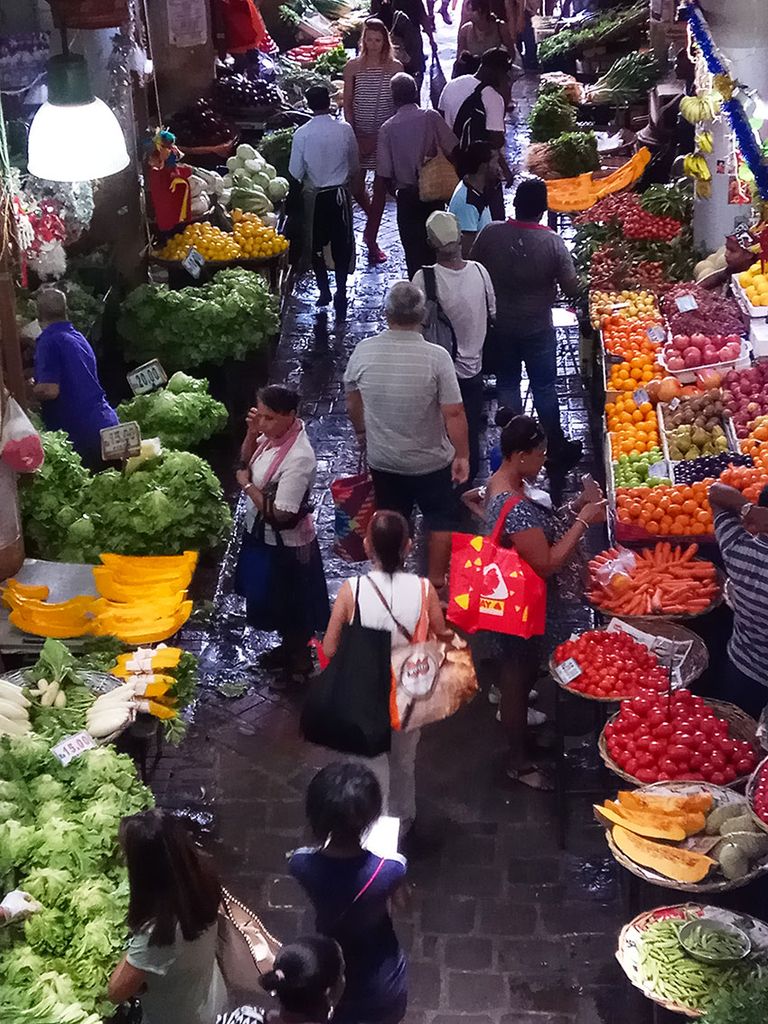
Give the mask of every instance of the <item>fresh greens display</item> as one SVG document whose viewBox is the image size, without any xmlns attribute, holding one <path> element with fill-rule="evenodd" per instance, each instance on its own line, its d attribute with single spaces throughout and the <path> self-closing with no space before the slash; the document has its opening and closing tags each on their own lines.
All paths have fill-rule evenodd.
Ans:
<svg viewBox="0 0 768 1024">
<path fill-rule="evenodd" d="M 644 210 L 658 216 L 671 217 L 687 223 L 691 220 L 693 207 L 693 187 L 691 179 L 686 178 L 679 181 L 666 184 L 654 184 L 648 187 L 640 197 L 640 203 Z"/>
<path fill-rule="evenodd" d="M 576 110 L 567 97 L 563 88 L 550 88 L 540 93 L 532 107 L 528 119 L 528 124 L 530 128 L 530 137 L 532 142 L 547 142 L 566 132 L 576 131 Z"/>
<path fill-rule="evenodd" d="M 114 1009 L 105 999 L 107 981 L 125 946 L 128 886 L 117 845 L 118 823 L 123 816 L 152 806 L 152 793 L 138 781 L 132 761 L 109 746 L 87 751 L 64 768 L 52 754 L 47 740 L 32 736 L 0 742 L 0 802 L 5 811 L 0 822 L 0 877 L 8 887 L 20 887 L 43 905 L 43 909 L 21 925 L 12 924 L 3 930 L 0 951 L 0 1021 L 16 1024 L 97 1024 Z"/>
<path fill-rule="evenodd" d="M 166 387 L 145 395 L 140 395 L 118 407 L 117 414 L 121 421 L 126 422 L 134 420 L 139 423 L 143 437 L 158 437 L 165 447 L 173 449 L 190 449 L 224 429 L 228 418 L 226 407 L 208 394 L 208 380 L 193 378 L 180 371 L 170 378 Z"/>
<path fill-rule="evenodd" d="M 320 56 L 315 63 L 313 70 L 317 73 L 332 79 L 336 79 L 341 76 L 348 61 L 348 57 L 346 51 L 341 44 L 333 49 L 328 51 Z"/>
<path fill-rule="evenodd" d="M 617 59 L 608 71 L 595 83 L 587 88 L 585 100 L 589 103 L 596 104 L 612 103 L 617 105 L 625 104 L 647 92 L 658 80 L 662 72 L 661 65 L 653 53 L 633 51 Z"/>
<path fill-rule="evenodd" d="M 278 176 L 288 179 L 290 154 L 295 128 L 289 127 L 270 132 L 263 137 L 258 145 L 258 149 L 264 159 L 274 167 Z"/>
<path fill-rule="evenodd" d="M 593 131 L 571 131 L 562 134 L 548 143 L 549 151 L 549 161 L 554 170 L 563 177 L 575 177 L 583 173 L 599 169 L 600 165 L 596 136 Z"/>
<path fill-rule="evenodd" d="M 538 49 L 538 54 L 542 67 L 548 70 L 559 68 L 563 62 L 581 52 L 586 48 L 606 42 L 609 38 L 621 38 L 634 28 L 648 21 L 648 8 L 644 0 L 639 0 L 635 4 L 618 6 L 595 16 L 587 19 L 578 27 L 562 29 L 551 36 L 542 40 Z"/>
<path fill-rule="evenodd" d="M 127 355 L 141 362 L 157 357 L 166 367 L 184 369 L 197 366 L 206 361 L 217 363 L 244 358 L 249 352 L 263 347 L 279 326 L 277 300 L 260 274 L 239 268 L 221 270 L 205 285 L 172 290 L 160 285 L 142 285 L 130 293 L 123 304 L 118 330 L 125 340 Z"/>
<path fill-rule="evenodd" d="M 702 1020 L 702 1024 L 764 1024 L 768 1005 L 768 975 L 747 980 L 732 989 L 716 994 L 708 1011 Z"/>
<path fill-rule="evenodd" d="M 282 58 L 280 62 L 279 83 L 287 102 L 291 105 L 296 107 L 305 108 L 306 103 L 305 94 L 310 87 L 317 86 L 328 88 L 329 84 L 328 78 L 287 58 Z M 267 159 L 277 167 L 275 161 L 264 151 L 263 143 L 259 143 L 259 149 Z"/>
<path fill-rule="evenodd" d="M 131 474 L 111 469 L 93 476 L 86 471 L 65 435 L 55 433 L 53 445 L 47 432 L 41 433 L 46 460 L 41 472 L 24 481 L 21 491 L 21 514 L 31 555 L 58 561 L 97 562 L 100 551 L 139 555 L 181 554 L 184 550 L 204 550 L 218 544 L 230 529 L 231 519 L 219 481 L 206 461 L 189 452 L 169 451 L 141 462 Z M 67 489 L 63 496 L 58 487 L 61 477 L 68 484 L 77 477 L 79 490 Z M 56 470 L 58 459 L 64 460 L 65 473 Z"/>
</svg>

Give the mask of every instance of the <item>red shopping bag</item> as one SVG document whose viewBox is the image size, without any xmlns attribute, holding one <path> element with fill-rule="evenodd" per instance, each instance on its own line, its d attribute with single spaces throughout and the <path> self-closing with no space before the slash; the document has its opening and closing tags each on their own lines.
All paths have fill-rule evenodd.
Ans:
<svg viewBox="0 0 768 1024">
<path fill-rule="evenodd" d="M 483 630 L 528 638 L 544 633 L 546 612 L 546 583 L 512 548 L 501 547 L 500 542 L 506 517 L 520 499 L 512 498 L 503 507 L 490 537 L 453 534 L 450 573 L 450 597 L 446 617 L 452 624 L 470 634 Z"/>
<path fill-rule="evenodd" d="M 369 472 L 361 470 L 353 476 L 337 479 L 331 483 L 330 489 L 335 508 L 335 534 L 334 551 L 341 557 L 350 562 L 366 561 L 367 557 L 364 550 L 363 541 L 375 508 L 373 484 Z"/>
</svg>

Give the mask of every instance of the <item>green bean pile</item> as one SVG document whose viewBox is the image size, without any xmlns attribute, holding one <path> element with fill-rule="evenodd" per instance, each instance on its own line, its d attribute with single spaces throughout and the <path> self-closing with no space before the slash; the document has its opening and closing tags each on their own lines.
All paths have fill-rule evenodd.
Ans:
<svg viewBox="0 0 768 1024">
<path fill-rule="evenodd" d="M 744 952 L 743 942 L 735 935 L 709 928 L 701 923 L 697 923 L 690 928 L 686 936 L 686 944 L 690 950 L 691 946 L 703 956 L 715 960 L 738 960 Z"/>
<path fill-rule="evenodd" d="M 654 995 L 689 1009 L 706 1011 L 710 1007 L 716 996 L 724 991 L 733 989 L 759 969 L 753 962 L 748 961 L 731 966 L 702 963 L 689 956 L 679 944 L 678 933 L 686 920 L 663 920 L 651 924 L 644 933 L 639 958 L 639 967 L 642 980 L 651 985 Z"/>
</svg>

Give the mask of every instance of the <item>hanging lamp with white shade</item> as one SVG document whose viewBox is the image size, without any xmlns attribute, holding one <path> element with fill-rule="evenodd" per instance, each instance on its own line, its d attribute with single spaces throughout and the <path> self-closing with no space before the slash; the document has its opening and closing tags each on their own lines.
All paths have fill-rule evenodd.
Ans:
<svg viewBox="0 0 768 1024">
<path fill-rule="evenodd" d="M 48 64 L 48 100 L 37 111 L 30 127 L 28 141 L 28 171 L 35 176 L 55 181 L 83 181 L 113 175 L 128 166 L 129 158 L 123 134 L 116 116 L 104 102 L 94 96 L 89 80 L 87 64 L 83 55 L 65 53 L 51 58 Z"/>
</svg>

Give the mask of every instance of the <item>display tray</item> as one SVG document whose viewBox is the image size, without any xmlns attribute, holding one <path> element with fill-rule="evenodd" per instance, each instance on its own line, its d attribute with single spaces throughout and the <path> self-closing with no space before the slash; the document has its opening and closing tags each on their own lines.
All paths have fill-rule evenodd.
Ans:
<svg viewBox="0 0 768 1024">
<path fill-rule="evenodd" d="M 755 749 L 759 749 L 757 738 L 757 722 L 738 707 L 732 704 L 708 698 L 705 703 L 722 719 L 728 722 L 729 728 L 729 738 L 749 741 Z M 598 742 L 598 749 L 600 756 L 607 768 L 619 777 L 637 787 L 644 785 L 637 778 L 626 773 L 613 759 L 608 752 L 605 734 L 605 727 L 602 728 Z M 746 775 L 737 778 L 725 788 L 736 789 L 746 784 L 750 776 Z M 605 725 L 612 723 L 620 712 L 616 712 Z"/>
<path fill-rule="evenodd" d="M 649 999 L 668 1010 L 694 1018 L 701 1017 L 703 1007 L 686 1005 L 664 998 L 657 990 L 652 982 L 645 979 L 640 966 L 640 957 L 644 934 L 650 925 L 658 921 L 671 918 L 690 920 L 705 916 L 737 927 L 747 932 L 752 941 L 753 949 L 763 960 L 768 954 L 768 926 L 760 920 L 749 915 L 738 914 L 726 909 L 705 905 L 687 903 L 662 907 L 640 914 L 623 927 L 619 935 L 616 957 L 631 984 L 638 989 Z"/>
<path fill-rule="evenodd" d="M 677 370 L 669 369 L 666 362 L 663 349 L 658 352 L 658 360 L 667 375 L 676 377 L 682 384 L 695 383 L 699 373 L 708 370 L 714 370 L 724 374 L 730 370 L 747 368 L 751 362 L 751 347 L 748 340 L 742 338 L 740 355 L 734 359 L 722 362 Z"/>
<path fill-rule="evenodd" d="M 648 634 L 681 643 L 690 642 L 692 646 L 681 666 L 680 678 L 671 684 L 673 689 L 686 688 L 699 677 L 708 666 L 709 658 L 706 644 L 697 634 L 683 626 L 669 620 L 650 618 L 635 618 L 631 625 Z M 580 698 L 601 703 L 619 703 L 634 696 L 646 696 L 656 691 L 648 690 L 628 696 L 614 696 L 600 697 L 587 694 L 573 688 L 572 684 L 561 680 L 553 657 L 549 658 L 549 670 L 552 677 L 563 690 Z"/>
<path fill-rule="evenodd" d="M 666 613 L 662 612 L 649 616 L 653 619 L 665 620 L 674 622 L 695 619 L 707 615 L 723 602 L 726 578 L 724 572 L 715 565 L 716 578 L 718 585 L 718 593 L 709 606 L 701 611 L 690 613 Z M 646 534 L 638 528 L 629 528 L 643 533 L 645 537 L 639 537 L 627 538 L 619 532 L 620 523 L 617 517 L 616 524 L 616 541 L 621 542 L 634 539 L 638 541 L 646 538 L 653 543 L 667 540 L 676 544 L 684 545 L 694 543 L 699 544 L 715 538 L 704 535 L 686 538 L 668 537 Z M 591 607 L 601 615 L 607 618 L 617 617 L 637 625 L 638 621 L 650 617 L 646 615 L 638 616 L 620 615 L 593 602 L 588 602 Z"/>
<path fill-rule="evenodd" d="M 601 816 L 597 807 L 595 812 L 598 819 L 606 828 L 606 839 L 612 855 L 617 862 L 639 878 L 651 884 L 677 891 L 695 893 L 721 893 L 742 887 L 768 873 L 768 854 L 761 858 L 747 874 L 739 879 L 729 880 L 716 870 L 713 878 L 699 883 L 681 883 L 636 863 L 619 849 L 614 842 L 612 824 Z M 707 792 L 713 795 L 713 810 L 731 803 L 743 801 L 743 797 L 732 789 L 703 782 L 683 781 L 669 781 L 642 786 L 636 791 L 641 794 L 660 795 L 689 795 Z M 677 848 L 696 850 L 696 845 L 690 841 L 697 837 L 690 838 L 669 844 Z"/>
<path fill-rule="evenodd" d="M 757 767 L 747 783 L 746 796 L 752 818 L 763 831 L 768 832 L 768 822 L 764 821 L 756 812 L 754 804 L 756 787 L 760 776 L 763 771 L 768 771 L 768 757 L 766 757 Z"/>
<path fill-rule="evenodd" d="M 742 310 L 751 318 L 764 318 L 768 316 L 768 306 L 756 306 L 752 304 L 738 278 L 738 275 L 732 275 L 731 280 L 731 284 L 735 299 Z"/>
<path fill-rule="evenodd" d="M 241 267 L 245 269 L 258 269 L 277 262 L 286 255 L 288 250 L 273 256 L 255 259 L 247 258 L 228 260 L 206 260 L 203 266 L 218 269 Z M 149 263 L 171 269 L 183 269 L 182 260 L 172 260 L 154 256 L 149 256 Z"/>
<path fill-rule="evenodd" d="M 659 403 L 656 408 L 659 427 L 659 433 L 665 458 L 671 470 L 673 482 L 675 478 L 675 469 L 686 461 L 696 461 L 694 460 L 671 460 L 670 455 L 667 431 L 675 428 L 667 426 L 667 419 L 670 413 L 668 404 Z M 734 429 L 732 417 L 723 415 L 720 423 L 728 443 L 728 447 L 725 454 L 740 454 L 739 442 Z"/>
</svg>

